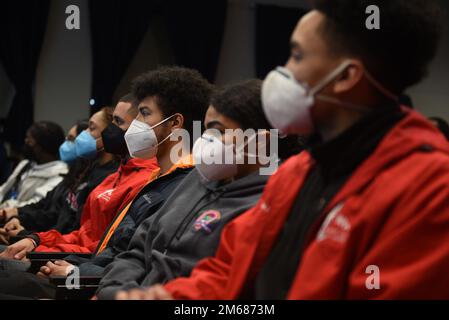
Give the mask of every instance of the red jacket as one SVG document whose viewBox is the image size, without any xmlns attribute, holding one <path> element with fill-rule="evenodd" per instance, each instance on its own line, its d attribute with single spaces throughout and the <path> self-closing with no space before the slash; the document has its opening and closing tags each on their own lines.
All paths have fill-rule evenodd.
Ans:
<svg viewBox="0 0 449 320">
<path fill-rule="evenodd" d="M 407 111 L 407 116 L 389 132 L 371 156 L 360 165 L 324 211 L 320 221 L 312 229 L 287 299 L 429 299 L 436 298 L 449 299 L 449 144 L 431 123 L 415 112 Z M 166 289 L 178 299 L 237 299 L 252 286 L 288 216 L 307 174 L 314 163 L 309 153 L 303 153 L 286 162 L 270 180 L 260 201 L 255 207 L 233 221 L 225 228 L 215 257 L 202 260 L 193 271 L 190 278 L 179 278 L 167 284 Z M 373 276 L 379 275 L 379 290 L 370 286 L 375 283 Z M 377 266 L 379 273 L 372 273 Z"/>
<path fill-rule="evenodd" d="M 117 213 L 121 211 L 137 194 L 141 189 L 149 180 L 153 171 L 158 169 L 157 162 L 155 159 L 149 160 L 129 159 L 126 164 L 121 164 L 117 172 L 110 175 L 98 186 L 89 194 L 83 209 L 80 229 L 64 235 L 55 230 L 38 233 L 40 240 L 40 244 L 35 251 L 44 252 L 82 252 L 86 253 L 93 252 L 98 244 L 101 237 Z"/>
</svg>

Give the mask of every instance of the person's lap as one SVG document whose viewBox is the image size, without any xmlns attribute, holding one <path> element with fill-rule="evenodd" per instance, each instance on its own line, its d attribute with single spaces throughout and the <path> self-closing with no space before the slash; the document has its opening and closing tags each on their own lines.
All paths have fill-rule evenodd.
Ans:
<svg viewBox="0 0 449 320">
<path fill-rule="evenodd" d="M 53 299 L 56 291 L 55 286 L 49 283 L 48 279 L 42 278 L 34 274 L 22 271 L 14 270 L 7 271 L 0 271 L 0 297 L 3 296 L 6 300 L 9 295 L 12 298 L 18 298 L 47 299 Z"/>
<path fill-rule="evenodd" d="M 26 271 L 30 268 L 30 263 L 28 262 L 17 260 L 0 258 L 0 271 Z"/>
</svg>

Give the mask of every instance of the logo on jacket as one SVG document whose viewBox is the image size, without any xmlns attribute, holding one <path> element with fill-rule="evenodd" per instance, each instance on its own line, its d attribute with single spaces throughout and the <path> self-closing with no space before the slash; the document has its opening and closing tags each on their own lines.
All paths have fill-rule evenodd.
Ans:
<svg viewBox="0 0 449 320">
<path fill-rule="evenodd" d="M 97 196 L 97 199 L 101 199 L 100 198 L 108 202 L 111 199 L 113 191 L 115 190 L 113 189 L 109 189 L 111 190 L 108 190 L 102 193 Z"/>
<path fill-rule="evenodd" d="M 319 231 L 316 239 L 318 242 L 323 241 L 328 239 L 340 243 L 344 243 L 347 241 L 351 227 L 351 225 L 347 217 L 341 214 L 344 204 L 342 202 L 329 212 Z"/>
<path fill-rule="evenodd" d="M 197 219 L 194 224 L 194 228 L 196 231 L 203 230 L 207 232 L 207 233 L 211 233 L 213 231 L 211 225 L 215 222 L 221 219 L 221 213 L 215 210 L 208 210 L 201 214 Z"/>
<path fill-rule="evenodd" d="M 70 206 L 73 211 L 77 211 L 79 207 L 77 199 L 77 197 L 73 192 L 69 192 L 66 199 L 67 202 Z"/>
</svg>

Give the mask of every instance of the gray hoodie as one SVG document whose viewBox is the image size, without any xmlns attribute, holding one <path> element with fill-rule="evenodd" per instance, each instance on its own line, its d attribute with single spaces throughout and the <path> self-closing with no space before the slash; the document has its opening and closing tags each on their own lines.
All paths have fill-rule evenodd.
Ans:
<svg viewBox="0 0 449 320">
<path fill-rule="evenodd" d="M 182 276 L 188 276 L 197 262 L 203 258 L 214 255 L 219 243 L 222 230 L 226 224 L 256 204 L 260 197 L 269 176 L 260 176 L 257 172 L 224 185 L 216 183 L 206 185 L 202 184 L 197 171 L 193 170 L 181 183 L 156 214 L 144 221 L 137 230 L 133 237 L 127 250 L 116 257 L 112 263 L 107 266 L 97 294 L 99 299 L 113 299 L 117 291 L 150 286 L 157 283 L 164 283 L 172 279 Z"/>
</svg>

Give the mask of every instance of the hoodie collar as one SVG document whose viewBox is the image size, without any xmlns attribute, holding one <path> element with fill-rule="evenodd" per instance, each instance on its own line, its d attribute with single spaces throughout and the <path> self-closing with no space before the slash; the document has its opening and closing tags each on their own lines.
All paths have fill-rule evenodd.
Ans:
<svg viewBox="0 0 449 320">
<path fill-rule="evenodd" d="M 120 166 L 122 171 L 126 172 L 139 170 L 147 168 L 154 168 L 154 169 L 158 168 L 157 161 L 156 157 L 148 160 L 147 160 L 135 158 L 131 158 L 122 161 Z"/>
<path fill-rule="evenodd" d="M 248 190 L 254 188 L 258 188 L 265 185 L 268 180 L 271 177 L 267 175 L 260 175 L 258 170 L 238 179 L 222 185 L 222 182 L 212 182 L 204 186 L 208 189 L 215 192 L 223 192 L 232 195 L 234 191 L 241 195 L 244 190 Z"/>
<path fill-rule="evenodd" d="M 366 116 L 336 138 L 328 142 L 322 143 L 316 138 L 317 142 L 311 144 L 311 153 L 323 177 L 327 181 L 332 181 L 349 175 L 367 158 L 371 155 L 387 133 L 401 120 L 406 116 L 399 105 L 389 105 L 382 107 L 376 108 Z"/>
<path fill-rule="evenodd" d="M 45 178 L 54 176 L 59 175 L 67 174 L 68 173 L 68 169 L 67 164 L 63 162 L 58 160 L 42 164 L 38 164 L 33 162 L 31 165 L 28 176 L 31 177 L 36 177 Z"/>
<path fill-rule="evenodd" d="M 444 136 L 423 116 L 417 112 L 406 108 L 401 108 L 405 115 L 403 119 L 386 134 L 372 154 L 352 173 L 351 177 L 333 200 L 332 200 L 327 209 L 335 207 L 338 204 L 344 202 L 346 198 L 362 189 L 377 176 L 387 168 L 404 159 L 415 152 L 422 152 L 437 151 L 449 154 L 449 145 Z M 314 162 L 309 153 L 307 154 L 309 167 Z M 302 162 L 298 161 L 297 165 L 300 166 Z"/>
<path fill-rule="evenodd" d="M 170 174 L 179 169 L 186 169 L 193 168 L 194 166 L 193 155 L 189 155 L 181 159 L 176 163 L 172 165 L 172 166 L 168 171 L 161 175 L 160 174 L 160 168 L 158 168 L 152 172 L 149 182 L 151 182 L 158 178 L 169 175 Z"/>
</svg>

